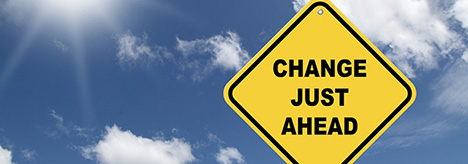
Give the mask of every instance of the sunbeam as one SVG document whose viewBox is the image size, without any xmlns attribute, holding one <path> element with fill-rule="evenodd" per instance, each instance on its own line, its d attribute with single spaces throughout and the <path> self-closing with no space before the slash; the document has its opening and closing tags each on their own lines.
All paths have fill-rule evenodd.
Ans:
<svg viewBox="0 0 468 164">
<path fill-rule="evenodd" d="M 27 50 L 38 33 L 40 28 L 43 26 L 43 22 L 44 18 L 43 15 L 38 15 L 34 20 L 31 26 L 29 27 L 18 45 L 11 54 L 9 58 L 6 62 L 4 67 L 2 69 L 0 76 L 0 96 L 2 93 L 4 88 L 7 84 L 11 75 L 12 75 L 21 62 L 21 60 L 25 57 Z"/>
<path fill-rule="evenodd" d="M 32 24 L 25 33 L 17 47 L 13 51 L 10 57 L 6 62 L 0 73 L 0 95 L 1 95 L 9 80 L 21 62 L 28 54 L 28 50 L 37 38 L 39 33 L 51 29 L 63 29 L 68 32 L 68 36 L 70 40 L 72 49 L 71 53 L 73 57 L 78 87 L 79 100 L 81 107 L 84 124 L 91 127 L 95 122 L 95 116 L 93 108 L 91 89 L 88 78 L 88 72 L 86 62 L 86 50 L 83 44 L 84 41 L 83 36 L 88 29 L 97 26 L 86 26 L 99 21 L 101 26 L 115 33 L 122 31 L 113 17 L 113 10 L 121 1 L 103 0 L 39 0 L 26 3 L 35 10 L 31 10 L 34 16 L 31 20 Z"/>
<path fill-rule="evenodd" d="M 76 73 L 76 78 L 78 82 L 78 86 L 80 97 L 83 119 L 84 117 L 84 122 L 86 126 L 90 126 L 95 123 L 94 116 L 95 118 L 92 102 L 91 92 L 89 84 L 87 67 L 85 50 L 83 46 L 82 32 L 80 26 L 76 25 L 77 26 L 72 26 L 71 30 L 71 34 L 73 54 L 74 61 Z"/>
<path fill-rule="evenodd" d="M 58 21 L 59 25 L 65 26 L 68 30 L 72 45 L 72 52 L 76 74 L 76 78 L 78 82 L 78 87 L 82 113 L 84 124 L 87 126 L 92 126 L 95 122 L 95 116 L 92 101 L 92 96 L 88 78 L 88 73 L 86 61 L 86 51 L 83 45 L 83 27 L 88 19 L 98 19 L 103 22 L 107 22 L 107 26 L 111 31 L 116 30 L 117 26 L 112 20 L 113 20 L 109 15 L 107 0 L 47 0 L 43 7 L 48 10 L 43 10 L 45 15 L 49 15 Z"/>
</svg>

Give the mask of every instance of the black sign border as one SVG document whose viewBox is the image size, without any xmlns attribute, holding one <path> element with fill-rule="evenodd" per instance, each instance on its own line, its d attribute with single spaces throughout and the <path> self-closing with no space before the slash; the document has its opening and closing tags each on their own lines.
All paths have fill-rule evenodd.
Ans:
<svg viewBox="0 0 468 164">
<path fill-rule="evenodd" d="M 248 113 L 235 99 L 233 95 L 234 90 L 247 75 L 273 50 L 276 46 L 280 44 L 283 39 L 307 16 L 311 13 L 315 7 L 321 6 L 327 9 L 361 44 L 384 66 L 404 87 L 407 91 L 407 96 L 403 102 L 369 135 L 342 163 L 348 163 L 374 138 L 410 101 L 412 97 L 412 90 L 409 84 L 394 70 L 392 68 L 383 58 L 379 56 L 377 52 L 347 23 L 344 19 L 325 2 L 315 2 L 300 15 L 284 33 L 276 40 L 274 42 L 253 64 L 244 72 L 234 82 L 228 89 L 228 95 L 230 100 L 265 136 L 294 164 L 298 164 L 297 160 L 280 144 L 255 120 L 253 116 Z"/>
</svg>

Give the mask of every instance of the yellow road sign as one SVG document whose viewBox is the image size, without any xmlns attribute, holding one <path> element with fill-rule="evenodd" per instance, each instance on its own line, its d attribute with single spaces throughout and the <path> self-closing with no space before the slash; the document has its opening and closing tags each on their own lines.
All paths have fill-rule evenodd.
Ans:
<svg viewBox="0 0 468 164">
<path fill-rule="evenodd" d="M 415 100 L 415 89 L 412 83 L 329 1 L 311 1 L 263 48 L 253 58 L 227 85 L 224 92 L 225 100 L 287 163 L 353 163 Z"/>
</svg>

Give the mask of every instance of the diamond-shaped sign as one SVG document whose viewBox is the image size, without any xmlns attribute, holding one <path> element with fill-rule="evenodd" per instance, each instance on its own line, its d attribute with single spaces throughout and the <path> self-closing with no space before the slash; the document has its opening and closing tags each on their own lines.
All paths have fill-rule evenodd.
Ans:
<svg viewBox="0 0 468 164">
<path fill-rule="evenodd" d="M 328 1 L 311 1 L 262 49 L 258 53 L 227 85 L 224 92 L 226 101 L 287 163 L 352 163 L 409 107 L 415 99 L 415 89 L 413 85 L 381 52 Z"/>
</svg>

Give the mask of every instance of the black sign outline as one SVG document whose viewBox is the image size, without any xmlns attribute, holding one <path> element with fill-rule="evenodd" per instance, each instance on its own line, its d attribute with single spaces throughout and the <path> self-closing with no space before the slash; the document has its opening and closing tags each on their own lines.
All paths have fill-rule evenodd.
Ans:
<svg viewBox="0 0 468 164">
<path fill-rule="evenodd" d="M 394 70 L 392 68 L 383 58 L 381 58 L 375 50 L 335 11 L 328 4 L 324 2 L 316 2 L 308 8 L 290 25 L 272 45 L 268 47 L 266 51 L 262 53 L 260 57 L 252 63 L 250 67 L 241 74 L 228 89 L 228 96 L 230 101 L 243 113 L 245 117 L 249 119 L 261 133 L 287 157 L 293 164 L 298 164 L 297 160 L 293 156 L 287 152 L 285 148 L 280 144 L 255 120 L 253 116 L 248 113 L 235 99 L 233 95 L 234 90 L 237 85 L 267 56 L 276 46 L 280 44 L 283 39 L 292 32 L 299 23 L 307 16 L 311 13 L 315 7 L 321 6 L 325 8 L 333 15 L 335 19 L 339 21 L 341 25 L 345 27 L 354 37 L 356 39 L 398 80 L 404 87 L 407 91 L 407 97 L 403 101 L 381 124 L 341 163 L 348 163 L 380 132 L 410 101 L 413 95 L 412 89 L 408 83 Z"/>
</svg>

